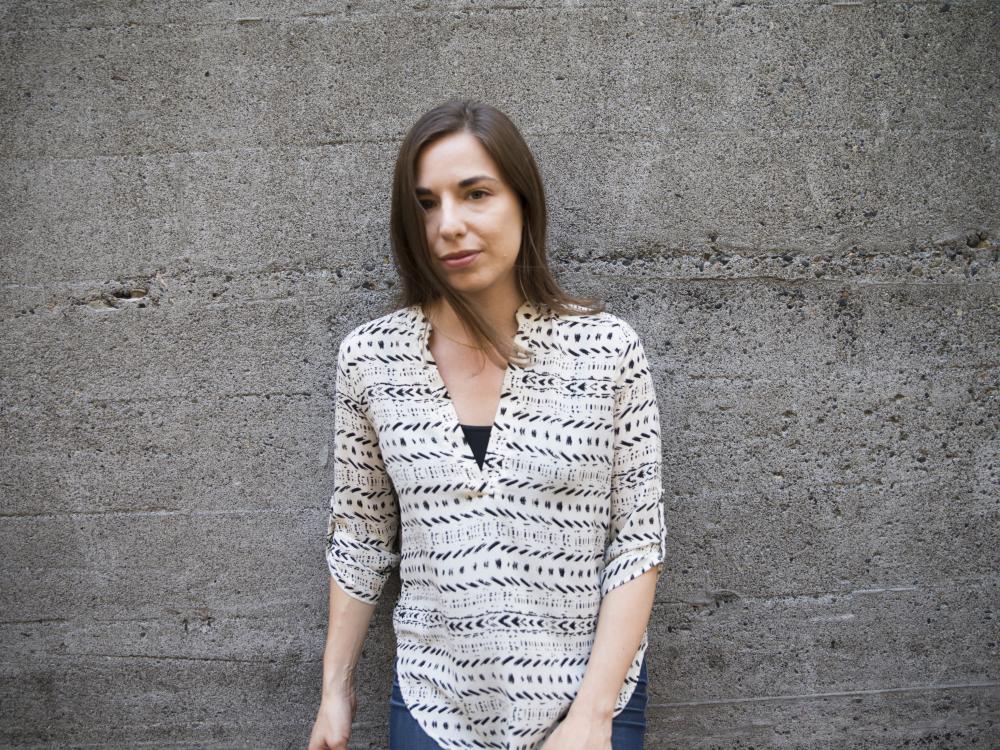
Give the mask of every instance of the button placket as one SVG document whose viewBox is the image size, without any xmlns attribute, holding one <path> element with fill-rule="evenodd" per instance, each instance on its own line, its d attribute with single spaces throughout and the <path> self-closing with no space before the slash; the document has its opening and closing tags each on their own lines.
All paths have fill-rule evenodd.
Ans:
<svg viewBox="0 0 1000 750">
<path fill-rule="evenodd" d="M 503 465 L 503 457 L 506 447 L 506 434 L 509 429 L 508 411 L 511 403 L 516 403 L 515 378 L 521 368 L 509 363 L 505 372 L 493 427 L 483 466 L 474 461 L 470 467 L 465 452 L 466 444 L 458 415 L 429 345 L 432 327 L 419 302 L 412 309 L 417 318 L 417 331 L 424 370 L 429 373 L 431 383 L 442 396 L 439 412 L 444 430 L 452 448 L 452 455 L 464 463 L 467 479 L 478 487 L 485 483 L 486 488 L 495 488 L 497 476 Z M 530 339 L 528 328 L 534 320 L 530 314 L 534 304 L 526 300 L 516 311 L 517 330 L 514 337 L 514 342 L 521 343 Z"/>
<path fill-rule="evenodd" d="M 423 368 L 429 379 L 429 383 L 440 395 L 438 413 L 445 436 L 451 447 L 451 454 L 462 468 L 466 482 L 466 493 L 471 497 L 491 496 L 499 491 L 499 480 L 504 471 L 506 454 L 509 446 L 508 437 L 512 422 L 511 411 L 518 403 L 519 379 L 525 367 L 509 363 L 505 373 L 492 430 L 482 468 L 467 451 L 468 445 L 455 408 L 429 346 L 432 327 L 419 302 L 411 308 L 415 317 L 415 327 Z M 534 331 L 543 321 L 544 316 L 532 302 L 526 300 L 515 312 L 517 327 L 513 342 L 529 350 Z"/>
</svg>

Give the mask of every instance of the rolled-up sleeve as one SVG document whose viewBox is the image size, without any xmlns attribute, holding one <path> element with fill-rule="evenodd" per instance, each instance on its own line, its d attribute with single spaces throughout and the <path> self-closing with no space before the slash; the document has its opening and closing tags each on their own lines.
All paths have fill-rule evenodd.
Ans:
<svg viewBox="0 0 1000 750">
<path fill-rule="evenodd" d="M 335 436 L 333 456 L 334 476 L 326 538 L 325 555 L 330 575 L 348 595 L 368 603 L 376 603 L 392 568 L 400 563 L 397 535 L 399 524 L 398 499 L 383 462 L 376 432 L 368 415 L 367 404 L 355 383 L 357 348 L 346 339 L 341 344 L 337 358 L 335 407 L 334 412 Z"/>
<path fill-rule="evenodd" d="M 662 504 L 661 461 L 661 444 L 658 408 L 653 379 L 640 338 L 624 320 L 625 344 L 617 367 L 614 399 L 613 459 L 611 481 L 611 517 L 600 582 L 602 599 L 611 591 L 664 562 L 666 549 L 666 529 Z"/>
</svg>

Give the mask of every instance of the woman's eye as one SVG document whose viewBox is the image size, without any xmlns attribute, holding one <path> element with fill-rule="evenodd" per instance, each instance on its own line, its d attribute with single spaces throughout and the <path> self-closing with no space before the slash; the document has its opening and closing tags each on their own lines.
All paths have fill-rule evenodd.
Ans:
<svg viewBox="0 0 1000 750">
<path fill-rule="evenodd" d="M 420 206 L 426 210 L 431 210 L 434 206 L 434 201 L 430 199 L 423 199 L 418 201 Z M 473 189 L 468 194 L 470 198 L 480 193 L 483 197 L 490 196 L 489 192 L 483 189 Z"/>
</svg>

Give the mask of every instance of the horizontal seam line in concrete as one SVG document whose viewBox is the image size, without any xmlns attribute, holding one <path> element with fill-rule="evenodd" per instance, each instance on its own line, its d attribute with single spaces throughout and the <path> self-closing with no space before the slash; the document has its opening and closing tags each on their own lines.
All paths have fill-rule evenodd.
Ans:
<svg viewBox="0 0 1000 750">
<path fill-rule="evenodd" d="M 840 698 L 873 695 L 912 693 L 956 689 L 979 689 L 1000 687 L 1000 682 L 992 681 L 977 683 L 959 683 L 932 685 L 922 685 L 880 689 L 826 692 L 822 693 L 790 694 L 785 695 L 722 699 L 709 699 L 701 701 L 661 702 L 650 702 L 648 706 L 667 708 L 689 706 L 704 706 L 748 703 L 811 700 L 830 698 Z"/>
<path fill-rule="evenodd" d="M 168 20 L 156 23 L 124 22 L 110 25 L 88 24 L 22 28 L 0 32 L 2 36 L 58 31 L 107 31 L 119 29 L 175 27 L 201 28 L 234 25 L 289 23 L 301 20 L 362 20 L 444 16 L 470 11 L 483 15 L 498 11 L 553 11 L 568 15 L 562 6 L 533 5 L 525 3 L 482 8 L 472 4 L 409 11 L 405 13 L 394 13 L 353 11 L 349 13 L 335 12 L 302 13 L 289 16 L 261 16 L 224 18 L 201 22 L 189 19 Z M 631 14 L 647 12 L 658 14 L 679 13 L 692 13 L 701 15 L 718 14 L 701 4 L 680 4 L 661 7 L 651 2 L 647 5 L 624 7 L 612 3 L 579 5 L 573 8 L 574 15 L 589 11 L 615 11 L 624 18 Z M 933 7 L 941 5 L 941 0 L 813 0 L 812 7 L 867 7 L 878 10 L 884 7 L 901 6 Z M 741 6 L 776 11 L 789 10 L 789 6 L 765 0 L 745 0 Z M 992 0 L 969 0 L 955 7 L 962 8 L 990 7 Z"/>
<path fill-rule="evenodd" d="M 989 576 L 968 576 L 966 577 L 954 577 L 937 581 L 922 581 L 912 587 L 892 587 L 845 590 L 811 591 L 763 594 L 752 596 L 738 595 L 732 602 L 771 602 L 782 599 L 792 600 L 803 599 L 816 599 L 835 596 L 851 596 L 858 594 L 884 593 L 949 587 L 955 584 L 1000 584 L 1000 579 Z M 686 600 L 682 599 L 662 600 L 663 604 L 699 605 L 716 603 L 714 599 Z"/>
<path fill-rule="evenodd" d="M 712 276 L 681 275 L 671 276 L 643 274 L 642 279 L 675 282 L 686 284 L 703 282 L 714 283 L 735 283 L 751 281 L 772 281 L 786 284 L 849 285 L 864 287 L 976 287 L 991 288 L 1000 285 L 999 279 L 930 280 L 917 278 L 900 281 L 871 281 L 855 278 L 835 278 L 759 275 Z M 244 305 L 274 303 L 313 302 L 328 299 L 329 295 L 308 294 L 279 297 L 258 297 L 237 299 L 227 302 L 206 302 L 194 298 L 198 295 L 191 294 L 192 300 L 186 307 L 195 306 L 206 309 L 223 309 L 236 305 Z M 54 284 L 16 283 L 7 283 L 0 286 L 2 290 L 13 289 L 53 292 Z M 95 315 L 118 311 L 138 302 L 148 302 L 148 296 L 130 299 L 124 298 L 118 301 L 118 307 L 95 310 Z M 589 276 L 613 279 L 628 278 L 629 273 L 614 274 L 590 271 Z M 64 301 L 67 306 L 86 307 L 86 301 L 67 297 Z M 118 283 L 123 284 L 146 280 L 140 273 L 134 279 L 123 279 Z M 81 286 L 89 283 L 85 280 L 62 282 L 67 285 Z M 200 277 L 222 277 L 227 272 L 219 272 L 214 274 L 202 273 Z M 675 256 L 669 259 L 686 260 L 698 257 L 693 255 Z M 91 282 L 94 287 L 108 285 L 107 279 Z M 595 259 L 594 262 L 611 262 L 611 259 Z M 174 277 L 178 282 L 187 283 L 182 279 Z M 358 278 L 369 278 L 360 274 Z M 282 272 L 271 274 L 281 276 Z M 174 299 L 173 304 L 177 304 L 179 300 Z M 359 290 L 354 286 L 349 290 Z"/>
<path fill-rule="evenodd" d="M 181 402 L 196 403 L 206 400 L 207 396 L 203 394 L 198 395 L 197 400 L 184 392 L 179 392 L 164 396 L 112 397 L 85 397 L 74 401 L 78 405 L 113 405 Z M 262 398 L 267 399 L 276 397 L 295 398 L 318 398 L 327 399 L 328 395 L 324 390 L 311 391 L 224 392 L 218 391 L 212 392 L 212 398 L 218 402 L 251 398 Z M 940 367 L 934 369 L 976 369 L 982 367 L 996 367 L 995 363 L 969 363 L 969 364 Z M 47 407 L 46 397 L 56 392 L 46 392 L 37 400 L 43 408 Z M 36 455 L 34 453 L 18 454 L 7 451 L 4 455 L 11 458 Z M 723 378 L 735 380 L 738 378 L 720 375 L 715 377 L 702 376 L 691 380 Z M 17 413 L 24 407 L 24 402 L 8 407 L 12 413 Z M 175 452 L 161 451 L 154 454 L 176 456 Z M 64 398 L 64 393 L 61 389 L 57 394 Z M 16 514 L 0 514 L 0 518 Z"/>
<path fill-rule="evenodd" d="M 118 654 L 94 652 L 49 652 L 33 652 L 32 656 L 59 657 L 90 657 L 108 659 L 130 659 L 178 661 L 256 663 L 266 664 L 271 663 L 277 664 L 280 659 L 261 659 L 226 657 L 200 657 L 169 655 L 135 654 Z"/>
<path fill-rule="evenodd" d="M 661 139 L 647 137 L 652 134 L 703 139 L 706 135 L 779 136 L 802 133 L 820 133 L 840 138 L 847 130 L 852 135 L 858 134 L 871 135 L 919 134 L 968 136 L 977 135 L 994 139 L 1000 134 L 1000 129 L 984 127 L 980 128 L 964 126 L 951 128 L 914 127 L 898 128 L 866 128 L 825 126 L 769 129 L 759 128 L 668 129 L 662 130 L 583 130 L 567 131 L 551 130 L 539 131 L 521 130 L 525 137 L 539 139 L 568 136 L 581 140 L 592 138 L 648 136 L 639 140 L 630 140 L 636 144 L 661 144 Z M 305 142 L 292 141 L 271 146 L 237 146 L 208 149 L 189 149 L 176 151 L 148 150 L 129 152 L 92 154 L 76 157 L 33 157 L 1 156 L 0 163 L 51 162 L 64 162 L 154 157 L 196 156 L 250 151 L 254 152 L 311 149 L 355 145 L 370 145 L 374 144 L 397 145 L 403 140 L 401 136 L 388 138 L 348 138 L 336 140 Z"/>
<path fill-rule="evenodd" d="M 213 516 L 241 516 L 258 515 L 263 513 L 276 514 L 329 513 L 329 508 L 325 501 L 322 505 L 316 507 L 294 508 L 245 508 L 232 510 L 156 509 L 89 511 L 73 511 L 69 510 L 57 512 L 37 513 L 26 512 L 22 513 L 0 513 L 0 520 L 15 519 L 62 518 L 104 516 Z"/>
<path fill-rule="evenodd" d="M 761 275 L 724 277 L 710 276 L 659 276 L 643 274 L 642 280 L 676 281 L 686 284 L 701 283 L 735 283 L 751 281 L 770 281 L 796 285 L 813 284 L 838 285 L 850 285 L 862 287 L 885 287 L 889 288 L 908 287 L 948 287 L 952 286 L 964 288 L 973 286 L 988 288 L 998 287 L 998 280 L 994 279 L 955 281 L 922 281 L 918 279 L 895 282 L 879 281 L 867 281 L 859 279 L 837 279 L 786 277 Z M 619 278 L 623 275 L 590 272 L 590 277 Z M 224 303 L 206 303 L 205 308 L 210 304 L 219 305 Z M 321 294 L 317 299 L 326 299 Z"/>
</svg>

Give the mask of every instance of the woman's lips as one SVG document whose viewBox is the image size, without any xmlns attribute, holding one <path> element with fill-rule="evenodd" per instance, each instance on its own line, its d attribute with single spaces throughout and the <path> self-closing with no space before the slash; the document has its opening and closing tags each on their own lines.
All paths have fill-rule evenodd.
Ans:
<svg viewBox="0 0 1000 750">
<path fill-rule="evenodd" d="M 443 264 L 448 268 L 458 268 L 467 266 L 473 262 L 480 253 L 477 251 L 453 258 L 442 259 Z"/>
</svg>

